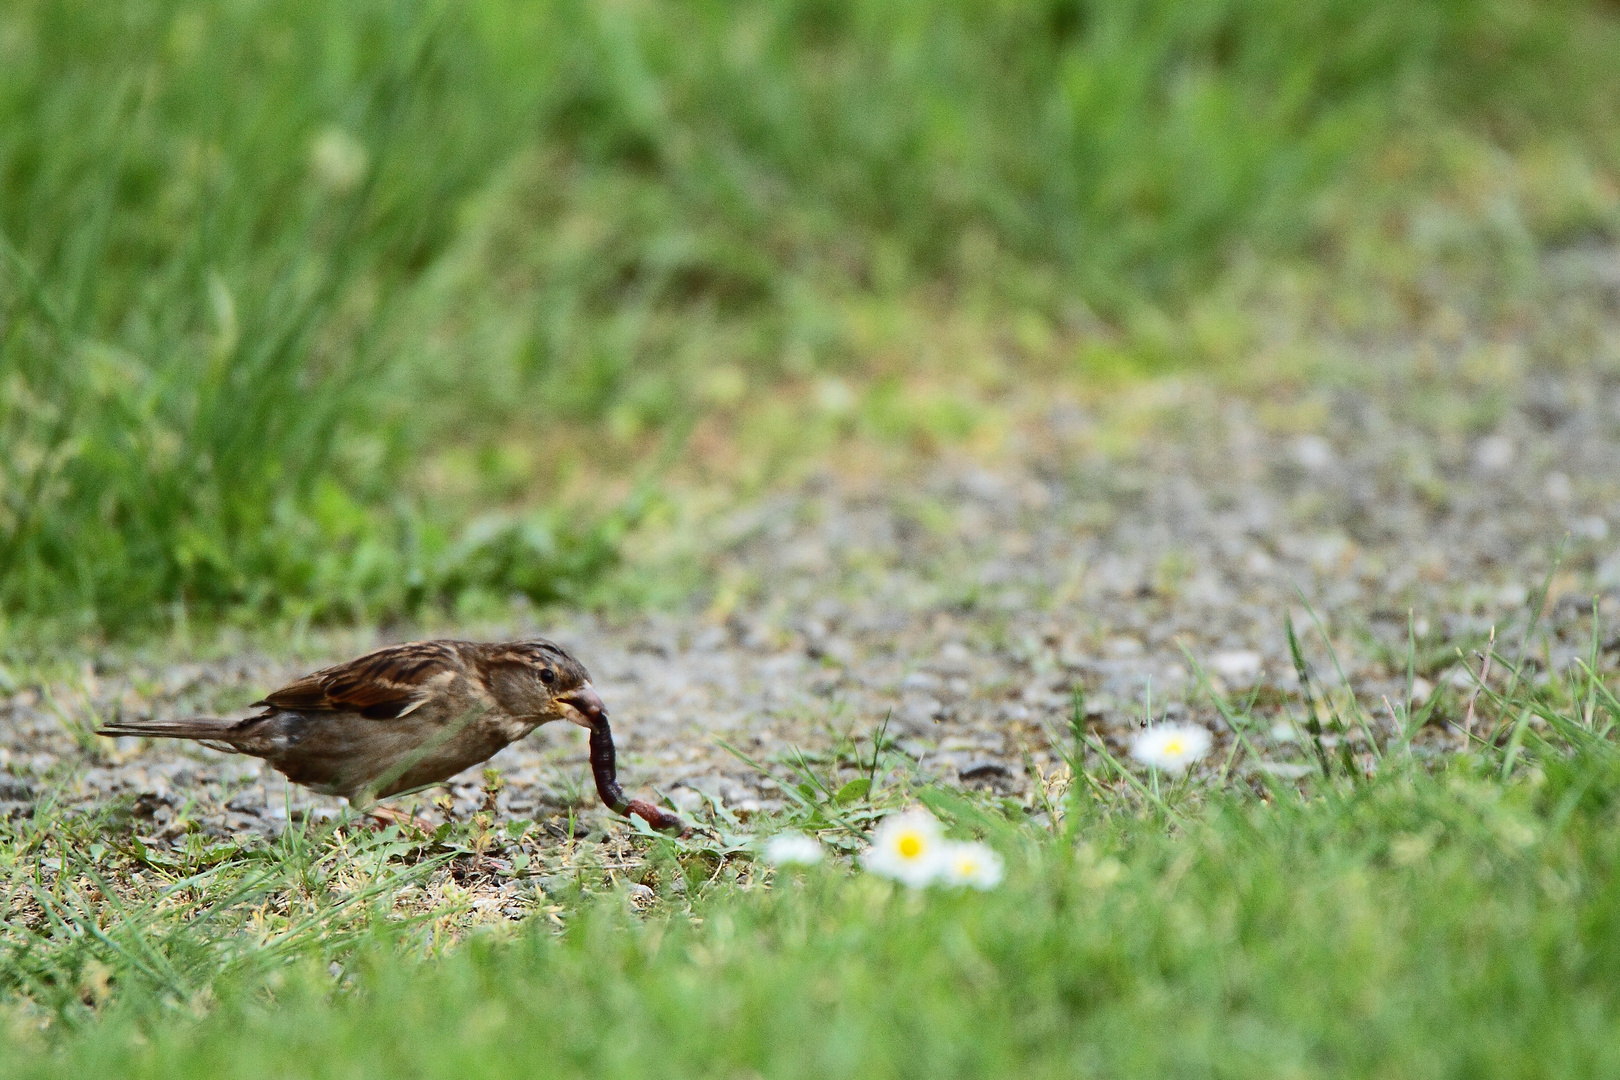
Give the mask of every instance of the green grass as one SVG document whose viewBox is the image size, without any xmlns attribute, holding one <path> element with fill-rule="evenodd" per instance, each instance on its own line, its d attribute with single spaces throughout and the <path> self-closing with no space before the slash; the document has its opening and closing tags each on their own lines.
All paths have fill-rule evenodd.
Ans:
<svg viewBox="0 0 1620 1080">
<path fill-rule="evenodd" d="M 572 596 L 601 575 L 647 500 L 601 496 L 601 476 L 632 477 L 702 414 L 748 416 L 773 386 L 836 373 L 874 390 L 874 433 L 960 430 L 948 416 L 895 421 L 889 399 L 941 311 L 965 314 L 1020 345 L 1042 377 L 1182 362 L 1199 351 L 1173 320 L 1246 251 L 1270 258 L 1333 254 L 1454 181 L 1448 161 L 1505 151 L 1524 166 L 1530 244 L 1612 233 L 1620 21 L 1603 5 L 1494 0 L 1417 4 L 1339 0 L 1063 0 L 1025 5 L 907 0 L 776 0 L 752 4 L 467 3 L 203 2 L 20 0 L 0 12 L 0 610 L 11 622 L 128 633 L 186 615 L 349 620 Z"/>
<path fill-rule="evenodd" d="M 482 937 L 433 962 L 398 955 L 389 932 L 357 948 L 336 934 L 269 976 L 221 980 L 210 998 L 135 996 L 69 1036 L 33 1035 L 33 1050 L 0 1066 L 5 1075 L 270 1076 L 504 1076 L 508 1075 L 813 1076 L 1067 1075 L 1372 1076 L 1604 1076 L 1620 1064 L 1620 966 L 1614 761 L 1579 757 L 1507 786 L 1463 763 L 1436 777 L 1409 774 L 1271 804 L 1221 797 L 1174 831 L 1159 820 L 1082 810 L 1060 837 L 1001 824 L 990 835 L 1013 855 L 1011 879 L 996 894 L 910 896 L 836 868 L 744 891 L 719 887 L 691 905 L 632 917 L 620 896 L 579 904 L 561 932 L 539 919 L 513 934 Z M 207 924 L 181 934 L 197 952 Z M 329 954 L 342 955 L 341 978 L 328 969 Z M 14 1032 L 28 1032 L 27 1014 L 14 1013 Z"/>
<path fill-rule="evenodd" d="M 1300 782 L 1266 778 L 1249 743 L 1184 782 L 1129 776 L 1091 741 L 1070 745 L 1070 770 L 1047 776 L 1025 805 L 913 784 L 902 757 L 863 737 L 767 764 L 793 799 L 789 811 L 746 827 L 716 807 L 706 835 L 682 842 L 643 833 L 562 842 L 534 824 L 478 818 L 423 839 L 312 826 L 243 850 L 193 839 L 171 853 L 142 847 L 122 805 L 89 817 L 42 811 L 6 828 L 0 859 L 8 884 L 0 975 L 10 1049 L 0 1076 L 437 1077 L 572 1076 L 1605 1076 L 1620 1066 L 1620 699 L 1580 664 L 1552 681 L 1497 655 L 1494 685 L 1481 691 L 1469 750 L 1433 758 L 1425 731 L 1441 714 L 1398 708 L 1399 725 L 1344 761 L 1330 753 Z M 847 857 L 883 812 L 920 798 L 961 835 L 983 837 L 1008 858 L 1008 880 L 990 893 L 909 892 L 855 869 Z M 750 838 L 785 826 L 818 832 L 836 858 L 810 870 L 767 872 L 752 861 Z M 504 901 L 530 908 L 522 924 L 476 919 L 477 902 L 501 881 L 518 883 Z M 1348 736 L 1362 721 L 1301 700 L 1327 736 Z M 1274 721 L 1219 698 L 1214 704 L 1245 737 Z"/>
</svg>

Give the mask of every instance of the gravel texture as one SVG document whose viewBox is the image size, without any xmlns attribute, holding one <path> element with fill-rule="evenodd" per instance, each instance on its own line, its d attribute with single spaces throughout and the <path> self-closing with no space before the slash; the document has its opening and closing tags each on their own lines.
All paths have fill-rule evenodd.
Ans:
<svg viewBox="0 0 1620 1080">
<path fill-rule="evenodd" d="M 1456 725 L 1469 683 L 1456 649 L 1477 649 L 1490 630 L 1515 647 L 1532 597 L 1552 575 L 1534 677 L 1547 678 L 1591 649 L 1593 607 L 1603 628 L 1620 610 L 1620 255 L 1593 249 L 1549 260 L 1543 297 L 1526 317 L 1479 331 L 1468 314 L 1435 302 L 1417 332 L 1387 339 L 1320 342 L 1321 377 L 1229 392 L 1198 381 L 1165 381 L 1084 403 L 1060 400 L 1022 413 L 996 452 L 971 458 L 947 453 L 910 470 L 830 468 L 790 490 L 701 523 L 710 590 L 686 610 L 614 620 L 564 612 L 510 631 L 555 636 L 586 662 L 614 716 L 626 786 L 659 793 L 685 812 L 706 817 L 722 809 L 738 822 L 783 804 L 783 789 L 725 750 L 724 741 L 788 780 L 780 762 L 796 748 L 832 783 L 855 777 L 880 728 L 891 742 L 880 764 L 892 783 L 931 780 L 993 790 L 1038 812 L 1063 769 L 1052 739 L 1065 739 L 1079 691 L 1086 727 L 1120 752 L 1147 717 L 1198 721 L 1214 730 L 1219 759 L 1232 738 L 1197 683 L 1190 656 L 1221 690 L 1252 704 L 1270 769 L 1285 776 L 1307 760 L 1293 724 L 1303 708 L 1283 629 L 1290 613 L 1323 685 L 1340 685 L 1312 618 L 1329 628 L 1344 675 L 1372 717 L 1374 738 L 1393 733 L 1386 704 L 1405 701 L 1408 613 L 1417 634 L 1418 696 L 1452 695 L 1417 740 L 1424 753 L 1462 744 Z M 291 788 L 257 762 L 180 744 L 84 739 L 96 718 L 236 709 L 292 677 L 373 643 L 339 635 L 295 661 L 256 654 L 168 665 L 111 655 L 52 685 L 0 685 L 0 814 L 27 814 L 43 794 L 86 809 L 124 799 L 149 843 L 174 842 L 186 833 L 270 835 L 304 814 L 334 816 L 341 804 Z M 415 806 L 427 818 L 476 814 L 540 821 L 552 836 L 622 831 L 597 805 L 588 778 L 584 732 L 558 724 L 497 755 L 498 791 L 476 770 Z M 1599 649 L 1612 669 L 1620 639 L 1599 629 Z M 1364 730 L 1342 732 L 1370 768 Z"/>
</svg>

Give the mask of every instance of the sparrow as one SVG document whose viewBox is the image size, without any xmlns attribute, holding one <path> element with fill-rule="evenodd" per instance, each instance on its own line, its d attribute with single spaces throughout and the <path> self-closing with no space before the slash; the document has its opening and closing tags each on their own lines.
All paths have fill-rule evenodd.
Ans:
<svg viewBox="0 0 1620 1080">
<path fill-rule="evenodd" d="M 263 758 L 291 781 L 325 794 L 337 795 L 385 821 L 399 816 L 371 806 L 376 800 L 431 787 L 488 758 L 544 723 L 565 719 L 588 729 L 592 771 L 600 799 L 616 814 L 641 816 L 654 829 L 685 832 L 682 819 L 645 801 L 626 798 L 616 779 L 615 751 L 606 708 L 582 664 L 551 640 L 497 643 L 439 640 L 392 645 L 303 677 L 253 703 L 257 713 L 240 720 L 201 717 L 109 723 L 96 731 L 102 736 L 142 736 L 190 739 L 214 748 Z"/>
</svg>

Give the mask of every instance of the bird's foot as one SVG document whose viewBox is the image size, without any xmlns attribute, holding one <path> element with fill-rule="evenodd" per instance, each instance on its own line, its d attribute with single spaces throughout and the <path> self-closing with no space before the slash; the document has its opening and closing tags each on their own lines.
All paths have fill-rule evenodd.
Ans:
<svg viewBox="0 0 1620 1080">
<path fill-rule="evenodd" d="M 403 831 L 413 829 L 425 835 L 432 835 L 436 828 L 433 824 L 420 817 L 387 807 L 375 806 L 365 811 L 365 816 L 374 828 L 383 829 L 391 825 L 398 825 Z"/>
</svg>

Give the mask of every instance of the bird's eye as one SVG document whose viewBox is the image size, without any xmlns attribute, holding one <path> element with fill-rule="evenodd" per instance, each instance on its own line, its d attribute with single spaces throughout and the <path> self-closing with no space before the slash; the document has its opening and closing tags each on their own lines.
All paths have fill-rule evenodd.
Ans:
<svg viewBox="0 0 1620 1080">
<path fill-rule="evenodd" d="M 554 670 L 548 668 L 542 669 L 539 676 L 542 682 L 549 685 L 555 682 L 556 678 L 556 674 Z"/>
</svg>

